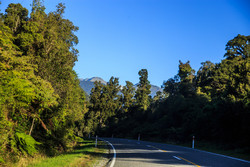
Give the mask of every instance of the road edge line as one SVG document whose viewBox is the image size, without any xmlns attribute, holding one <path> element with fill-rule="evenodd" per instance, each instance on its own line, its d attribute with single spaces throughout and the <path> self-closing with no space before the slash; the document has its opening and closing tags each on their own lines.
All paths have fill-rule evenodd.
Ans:
<svg viewBox="0 0 250 167">
<path fill-rule="evenodd" d="M 115 163 L 116 157 L 116 151 L 114 147 L 109 141 L 99 138 L 97 139 L 104 141 L 110 145 L 112 147 L 114 156 L 113 155 L 112 161 L 110 165 L 110 167 L 113 167 Z"/>
<path fill-rule="evenodd" d="M 231 159 L 241 161 L 246 163 L 250 163 L 250 161 L 245 160 L 238 158 L 233 157 L 221 154 L 211 152 L 198 149 L 193 149 L 201 152 L 203 152 L 208 153 L 214 155 L 221 156 L 222 157 Z"/>
<path fill-rule="evenodd" d="M 220 156 L 222 157 L 231 159 L 236 160 L 243 162 L 248 163 L 250 164 L 250 161 L 234 157 L 229 156 L 227 155 L 216 153 L 211 152 L 203 150 L 198 149 L 194 149 L 189 147 L 177 145 L 164 143 L 158 143 L 160 144 L 174 146 L 187 149 L 190 150 L 202 152 L 211 154 L 212 155 Z M 154 142 L 148 141 L 145 142 L 152 143 Z"/>
</svg>

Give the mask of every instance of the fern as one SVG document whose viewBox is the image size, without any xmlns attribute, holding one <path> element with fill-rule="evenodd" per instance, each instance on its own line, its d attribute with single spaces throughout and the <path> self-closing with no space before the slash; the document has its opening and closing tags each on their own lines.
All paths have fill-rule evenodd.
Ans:
<svg viewBox="0 0 250 167">
<path fill-rule="evenodd" d="M 37 142 L 32 136 L 28 135 L 24 134 L 26 133 L 21 133 L 17 132 L 15 134 L 15 139 L 17 147 L 21 152 L 25 154 L 32 155 L 37 152 L 36 145 L 40 145 L 42 143 Z"/>
</svg>

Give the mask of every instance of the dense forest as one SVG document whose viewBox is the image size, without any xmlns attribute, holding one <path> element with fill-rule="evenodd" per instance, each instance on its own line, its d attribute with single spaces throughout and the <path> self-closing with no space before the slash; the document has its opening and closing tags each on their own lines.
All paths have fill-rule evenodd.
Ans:
<svg viewBox="0 0 250 167">
<path fill-rule="evenodd" d="M 65 6 L 59 3 L 55 12 L 45 13 L 45 8 L 39 0 L 33 0 L 31 13 L 28 16 L 28 10 L 20 5 L 11 3 L 5 11 L 0 16 L 0 163 L 4 163 L 7 160 L 16 161 L 21 156 L 31 156 L 38 151 L 51 155 L 56 153 L 65 151 L 68 144 L 75 141 L 76 135 L 81 133 L 80 127 L 83 125 L 84 114 L 87 110 L 85 100 L 85 95 L 79 84 L 79 80 L 73 68 L 75 61 L 77 61 L 78 51 L 74 48 L 78 41 L 77 37 L 74 33 L 79 29 L 71 22 L 63 17 Z"/>
<path fill-rule="evenodd" d="M 249 67 L 250 59 L 250 36 L 238 35 L 227 43 L 224 58 L 221 62 L 215 64 L 209 61 L 203 62 L 197 72 L 190 66 L 190 62 L 179 61 L 179 69 L 177 75 L 163 82 L 163 92 L 158 92 L 155 97 L 150 96 L 150 83 L 147 69 L 142 69 L 138 72 L 139 82 L 135 88 L 133 83 L 126 81 L 126 86 L 120 86 L 118 78 L 112 76 L 106 85 L 95 81 L 95 86 L 92 90 L 88 101 L 79 85 L 79 80 L 73 68 L 79 53 L 75 47 L 79 41 L 74 33 L 79 29 L 69 20 L 63 17 L 65 6 L 59 3 L 55 12 L 45 13 L 45 8 L 40 0 L 33 0 L 31 11 L 28 15 L 28 10 L 19 4 L 10 4 L 4 13 L 0 13 L 0 155 L 0 165 L 9 160 L 16 161 L 22 156 L 31 156 L 37 152 L 52 155 L 66 151 L 68 145 L 75 142 L 78 136 L 87 136 L 91 135 L 125 137 L 135 138 L 140 134 L 143 139 L 158 139 L 162 141 L 172 141 L 183 142 L 190 141 L 193 135 L 199 140 L 221 145 L 229 149 L 242 148 L 244 153 L 250 154 L 250 103 L 249 99 L 250 81 Z"/>
<path fill-rule="evenodd" d="M 180 143 L 190 142 L 193 136 L 200 141 L 212 143 L 221 146 L 222 149 L 241 149 L 242 153 L 246 154 L 250 154 L 250 122 L 250 103 L 249 99 L 250 95 L 250 69 L 249 65 L 250 61 L 250 36 L 238 35 L 226 44 L 226 52 L 223 60 L 219 63 L 215 64 L 209 61 L 202 62 L 200 68 L 197 72 L 190 66 L 190 62 L 185 62 L 179 61 L 179 69 L 177 74 L 172 78 L 165 81 L 162 86 L 164 92 L 157 92 L 156 96 L 150 98 L 150 83 L 148 80 L 148 72 L 145 68 L 139 71 L 139 83 L 135 89 L 132 83 L 127 81 L 125 86 L 121 89 L 117 78 L 111 77 L 107 85 L 96 82 L 95 87 L 91 92 L 89 110 L 85 116 L 85 126 L 82 132 L 96 134 L 104 136 L 128 137 L 136 139 L 139 133 L 144 139 Z"/>
</svg>

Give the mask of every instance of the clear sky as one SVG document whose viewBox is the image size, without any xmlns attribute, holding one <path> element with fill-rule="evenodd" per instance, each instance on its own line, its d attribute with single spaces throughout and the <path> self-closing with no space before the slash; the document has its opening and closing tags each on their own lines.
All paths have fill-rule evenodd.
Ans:
<svg viewBox="0 0 250 167">
<path fill-rule="evenodd" d="M 79 43 L 76 48 L 79 50 L 79 57 L 74 68 L 80 78 L 89 78 L 97 76 L 102 78 L 107 81 L 112 76 L 119 77 L 120 84 L 125 85 L 126 80 L 136 83 L 139 81 L 138 71 L 143 68 L 147 69 L 149 73 L 149 80 L 153 85 L 161 86 L 163 82 L 177 74 L 179 61 L 185 62 L 189 60 L 192 67 L 197 71 L 201 67 L 200 63 L 209 60 L 215 63 L 219 63 L 223 58 L 225 51 L 225 44 L 239 34 L 246 35 L 250 35 L 250 0 L 45 0 L 44 4 L 46 8 L 46 12 L 54 11 L 59 2 L 65 3 L 66 7 L 65 17 L 73 22 L 80 29 L 76 34 L 79 39 Z M 20 3 L 30 11 L 32 0 L 2 0 L 0 8 L 3 13 L 9 3 Z"/>
</svg>

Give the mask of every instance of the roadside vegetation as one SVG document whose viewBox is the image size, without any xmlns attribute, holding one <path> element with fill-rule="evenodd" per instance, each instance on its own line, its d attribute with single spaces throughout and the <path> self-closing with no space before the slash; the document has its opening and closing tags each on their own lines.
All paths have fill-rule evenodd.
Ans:
<svg viewBox="0 0 250 167">
<path fill-rule="evenodd" d="M 79 29 L 72 22 L 64 17 L 65 6 L 61 3 L 57 5 L 56 11 L 46 13 L 44 4 L 39 0 L 33 0 L 31 13 L 20 4 L 11 3 L 4 12 L 0 14 L 0 166 L 5 166 L 9 164 L 24 163 L 28 160 L 35 159 L 34 166 L 41 164 L 45 166 L 50 165 L 54 166 L 68 163 L 69 166 L 80 163 L 90 163 L 96 159 L 94 155 L 99 155 L 103 150 L 92 148 L 93 143 L 87 143 L 90 141 L 84 141 L 70 154 L 71 148 L 77 145 L 78 136 L 85 137 L 90 135 L 138 138 L 139 133 L 144 140 L 156 140 L 181 144 L 190 142 L 193 135 L 205 149 L 214 146 L 222 150 L 235 150 L 246 157 L 250 155 L 250 76 L 250 36 L 242 35 L 237 35 L 226 44 L 224 58 L 218 63 L 213 63 L 209 61 L 202 62 L 200 69 L 196 72 L 191 66 L 189 61 L 185 62 L 179 61 L 179 69 L 176 75 L 162 83 L 163 92 L 158 92 L 155 97 L 150 96 L 150 83 L 147 69 L 142 69 L 138 72 L 139 82 L 136 89 L 128 80 L 123 88 L 119 83 L 119 79 L 112 76 L 106 85 L 96 81 L 88 101 L 85 96 L 85 92 L 80 88 L 79 80 L 73 68 L 78 56 L 78 51 L 75 47 L 79 41 L 75 33 Z"/>
<path fill-rule="evenodd" d="M 78 51 L 74 48 L 78 41 L 77 37 L 74 33 L 79 29 L 71 22 L 63 17 L 65 6 L 58 3 L 56 11 L 45 13 L 45 7 L 40 0 L 33 0 L 32 6 L 32 10 L 29 15 L 27 9 L 20 4 L 10 3 L 4 13 L 0 13 L 0 166 L 7 164 L 9 162 L 18 162 L 24 157 L 31 157 L 39 153 L 49 156 L 57 155 L 68 151 L 68 145 L 75 145 L 77 137 L 82 135 L 81 127 L 83 127 L 84 115 L 87 111 L 85 96 L 84 92 L 79 85 L 79 80 L 73 68 L 78 56 Z"/>
<path fill-rule="evenodd" d="M 148 80 L 148 72 L 145 68 L 139 71 L 139 82 L 136 90 L 133 85 L 129 80 L 119 93 L 120 86 L 117 78 L 111 77 L 110 81 L 106 85 L 96 82 L 90 96 L 90 103 L 89 110 L 85 115 L 85 122 L 84 133 L 96 133 L 99 135 L 136 138 L 140 134 L 144 140 L 157 140 L 163 142 L 183 144 L 191 142 L 194 135 L 199 144 L 202 144 L 198 147 L 206 149 L 227 152 L 231 154 L 245 159 L 249 159 L 250 151 L 250 102 L 250 36 L 238 35 L 226 44 L 224 59 L 220 62 L 215 64 L 209 61 L 202 62 L 200 69 L 196 72 L 191 66 L 189 61 L 185 62 L 179 61 L 179 68 L 178 72 L 174 77 L 164 81 L 162 87 L 164 92 L 157 92 L 156 96 L 150 98 L 150 83 Z"/>
<path fill-rule="evenodd" d="M 65 153 L 50 157 L 41 154 L 37 154 L 32 157 L 21 158 L 17 163 L 12 163 L 10 162 L 5 165 L 7 166 L 28 167 L 45 167 L 43 166 L 50 167 L 76 167 L 80 166 L 87 167 L 98 166 L 99 162 L 103 160 L 104 166 L 106 162 L 107 164 L 108 152 L 108 147 L 106 143 L 98 140 L 98 144 L 96 148 L 95 145 L 95 141 L 93 140 L 87 139 L 83 139 L 79 138 L 78 141 L 77 145 L 70 149 L 66 152 Z"/>
<path fill-rule="evenodd" d="M 101 141 L 98 142 L 98 147 L 95 147 L 95 141 L 93 140 L 83 140 L 79 142 L 77 146 L 75 146 L 73 150 L 57 156 L 49 158 L 48 157 L 42 160 L 39 160 L 33 163 L 28 163 L 30 164 L 26 167 L 45 167 L 43 166 L 50 167 L 76 167 L 80 166 L 87 167 L 92 167 L 98 165 L 99 161 L 104 157 L 106 157 L 108 153 L 108 149 L 106 143 Z"/>
</svg>

